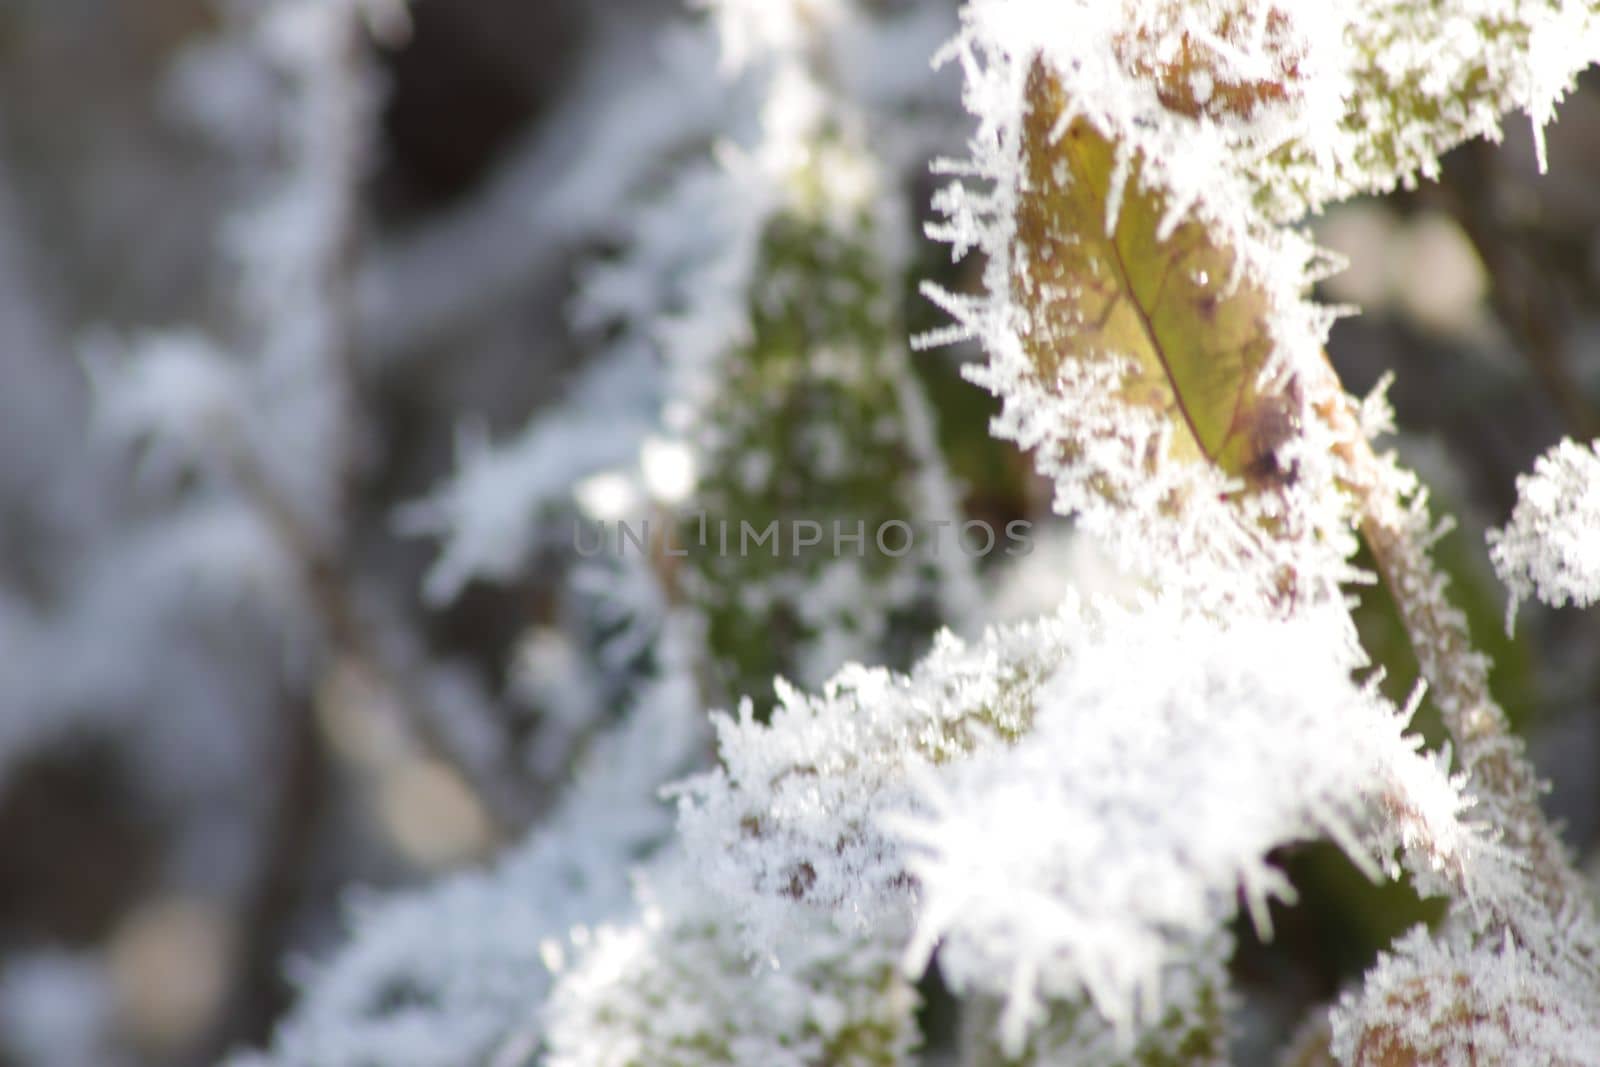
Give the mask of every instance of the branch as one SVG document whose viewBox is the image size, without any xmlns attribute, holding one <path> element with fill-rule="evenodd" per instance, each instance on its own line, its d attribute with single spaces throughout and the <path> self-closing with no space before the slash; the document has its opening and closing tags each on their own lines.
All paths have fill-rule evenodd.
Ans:
<svg viewBox="0 0 1600 1067">
<path fill-rule="evenodd" d="M 1332 366 L 1327 367 L 1328 385 L 1339 399 L 1320 408 L 1340 438 L 1339 448 L 1351 472 L 1361 532 L 1400 614 L 1421 668 L 1486 821 L 1519 862 L 1506 870 L 1520 877 L 1505 892 L 1470 901 L 1490 912 L 1486 935 L 1508 930 L 1537 953 L 1555 957 L 1572 953 L 1588 961 L 1600 959 L 1592 921 L 1590 894 L 1537 800 L 1545 788 L 1527 760 L 1521 740 L 1510 732 L 1508 719 L 1488 688 L 1489 661 L 1472 643 L 1465 614 L 1447 598 L 1448 578 L 1435 566 L 1429 549 L 1441 530 L 1428 515 L 1426 495 L 1389 457 L 1379 458 L 1354 418 Z"/>
</svg>

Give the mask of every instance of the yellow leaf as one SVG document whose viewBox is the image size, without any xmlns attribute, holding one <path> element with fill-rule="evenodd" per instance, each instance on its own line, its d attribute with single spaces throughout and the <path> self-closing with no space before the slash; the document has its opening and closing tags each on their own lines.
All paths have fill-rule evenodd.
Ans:
<svg viewBox="0 0 1600 1067">
<path fill-rule="evenodd" d="M 1031 314 L 1023 345 L 1046 387 L 1067 361 L 1119 359 L 1126 364 L 1120 399 L 1170 419 L 1169 457 L 1181 461 L 1207 460 L 1256 489 L 1271 488 L 1294 476 L 1277 465 L 1276 448 L 1295 433 L 1299 403 L 1289 382 L 1260 380 L 1273 351 L 1268 295 L 1237 274 L 1234 252 L 1214 242 L 1203 223 L 1190 219 L 1163 231 L 1167 205 L 1160 192 L 1141 185 L 1138 159 L 1119 160 L 1117 148 L 1082 117 L 1072 117 L 1059 79 L 1039 60 L 1029 74 L 1029 112 L 1023 124 L 1024 182 L 1016 211 L 1017 255 L 1012 276 L 1013 301 Z"/>
</svg>

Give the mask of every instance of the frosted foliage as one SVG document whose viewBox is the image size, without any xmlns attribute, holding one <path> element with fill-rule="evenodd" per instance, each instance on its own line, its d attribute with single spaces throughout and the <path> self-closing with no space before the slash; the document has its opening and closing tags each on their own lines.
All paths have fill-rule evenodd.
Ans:
<svg viewBox="0 0 1600 1067">
<path fill-rule="evenodd" d="M 278 1031 L 270 1053 L 240 1059 L 240 1067 L 357 1067 L 379 1062 L 389 1067 L 456 1067 L 464 1063 L 486 1063 L 503 1048 L 515 1046 L 551 986 L 547 941 L 563 938 L 570 927 L 628 913 L 630 903 L 628 871 L 671 833 L 671 812 L 655 795 L 661 783 L 695 766 L 704 747 L 703 717 L 688 678 L 675 671 L 648 689 L 626 722 L 591 748 L 572 790 L 544 825 L 490 871 L 460 875 L 425 891 L 367 903 L 355 912 L 353 938 L 335 957 L 311 973 L 297 1011 Z"/>
<path fill-rule="evenodd" d="M 986 253 L 984 297 L 930 291 L 956 321 L 928 341 L 978 337 L 990 359 L 971 376 L 1004 401 L 994 431 L 1033 450 L 1057 487 L 1056 506 L 1115 547 L 1121 565 L 1162 585 L 1201 594 L 1218 565 L 1234 573 L 1235 599 L 1273 598 L 1290 572 L 1301 595 L 1331 596 L 1354 546 L 1341 521 L 1339 455 L 1319 413 L 1344 400 L 1327 387 L 1321 352 L 1329 316 L 1304 298 L 1310 284 L 1329 270 L 1328 258 L 1286 225 L 1328 202 L 1434 173 L 1438 152 L 1471 136 L 1497 133 L 1500 114 L 1518 108 L 1542 126 L 1576 74 L 1600 52 L 1591 4 L 1459 1 L 1441 5 L 1379 0 L 1341 6 L 1314 0 L 1112 1 L 972 0 L 962 8 L 962 32 L 942 53 L 965 71 L 967 106 L 979 120 L 969 160 L 943 166 L 958 178 L 935 197 L 946 219 L 929 230 L 961 256 L 976 248 Z M 1057 144 L 1075 123 L 1105 139 L 1115 154 L 1103 193 L 1105 233 L 1111 236 L 1135 192 L 1155 200 L 1158 241 L 1171 242 L 1188 221 L 1202 225 L 1232 286 L 1242 283 L 1261 306 L 1259 329 L 1268 348 L 1257 383 L 1282 397 L 1277 416 L 1300 431 L 1275 444 L 1274 468 L 1295 473 L 1287 486 L 1218 503 L 1225 481 L 1212 465 L 1183 459 L 1168 410 L 1124 403 L 1118 388 L 1134 389 L 1132 353 L 1099 343 L 1096 319 L 1052 323 L 1041 304 L 1081 299 L 1059 285 L 1089 287 L 1106 279 L 1052 275 L 1050 248 L 1017 228 L 1022 200 L 1053 195 L 1027 161 L 1029 139 Z M 1052 129 L 1028 131 L 1030 79 L 1043 72 L 1059 87 L 1064 107 Z M 1079 354 L 1039 366 L 1034 347 Z M 1050 183 L 1072 185 L 1059 161 Z"/>
<path fill-rule="evenodd" d="M 1023 67 L 1033 54 L 1044 54 L 1058 71 L 1070 72 L 1075 96 L 1099 128 L 1114 132 L 1161 171 L 1181 210 L 1191 204 L 1219 215 L 1265 208 L 1279 222 L 1293 222 L 1310 209 L 1363 192 L 1383 191 L 1437 174 L 1439 153 L 1474 136 L 1498 137 L 1503 114 L 1522 111 L 1540 131 L 1580 72 L 1600 57 L 1600 15 L 1585 0 L 1461 0 L 1424 4 L 1408 0 L 1365 0 L 1340 6 L 1308 0 L 1125 0 L 1103 4 L 1041 0 L 974 0 L 966 6 L 967 46 L 999 50 Z M 1205 176 L 1225 174 L 1241 180 L 1209 188 Z"/>
<path fill-rule="evenodd" d="M 1458 0 L 1425 5 L 1409 0 L 1363 0 L 1344 7 L 1348 97 L 1334 127 L 1317 127 L 1312 137 L 1282 146 L 1272 159 L 1283 167 L 1268 180 L 1294 192 L 1278 205 L 1290 214 L 1359 192 L 1383 191 L 1437 175 L 1439 153 L 1477 135 L 1499 139 L 1502 115 L 1522 111 L 1533 124 L 1541 168 L 1544 163 L 1543 130 L 1580 72 L 1600 58 L 1600 13 L 1586 0 Z"/>
<path fill-rule="evenodd" d="M 1500 943 L 1476 941 L 1449 930 L 1432 935 L 1420 926 L 1396 942 L 1365 977 L 1360 990 L 1346 994 L 1332 1013 L 1333 1050 L 1340 1063 L 1356 1067 L 1402 1062 L 1447 1065 L 1510 1063 L 1573 1067 L 1600 1064 L 1600 1005 L 1593 1002 L 1593 974 L 1562 961 L 1551 964 L 1520 950 L 1509 937 Z"/>
<path fill-rule="evenodd" d="M 879 17 L 837 0 L 707 0 L 708 20 L 670 41 L 677 61 L 652 76 L 654 83 L 608 105 L 628 115 L 627 130 L 598 138 L 591 127 L 572 131 L 588 158 L 644 143 L 654 148 L 644 159 L 613 163 L 575 183 L 567 155 L 547 161 L 555 176 L 534 185 L 545 211 L 565 223 L 594 209 L 597 182 L 613 207 L 589 224 L 609 233 L 622 250 L 581 268 L 572 325 L 615 338 L 554 411 L 538 414 L 516 438 L 489 447 L 480 434 L 464 433 L 456 475 L 399 515 L 404 531 L 438 537 L 445 545 L 425 590 L 436 603 L 453 599 L 470 580 L 505 581 L 518 575 L 542 540 L 571 539 L 566 519 L 576 507 L 595 519 L 636 518 L 640 512 L 599 514 L 573 491 L 599 484 L 634 503 L 695 510 L 694 477 L 715 465 L 717 447 L 750 452 L 749 469 L 778 467 L 766 452 L 749 446 L 727 422 L 741 410 L 759 426 L 771 421 L 732 370 L 755 363 L 773 341 L 758 334 L 753 308 L 793 289 L 796 306 L 822 303 L 804 296 L 816 275 L 778 279 L 762 250 L 775 225 L 814 227 L 815 239 L 856 241 L 885 291 L 897 294 L 908 250 L 900 236 L 910 225 L 895 179 L 925 166 L 922 141 L 906 132 L 912 107 L 925 107 L 932 79 L 925 60 L 952 20 L 950 12 L 919 8 Z M 871 342 L 887 350 L 858 352 L 862 337 L 808 336 L 800 355 L 807 375 L 833 358 L 846 368 L 880 363 L 903 380 L 905 331 L 896 319 L 880 330 L 875 308 Z M 648 447 L 660 432 L 687 455 L 689 478 L 676 494 L 662 494 L 650 481 Z M 936 497 L 943 477 L 916 425 L 907 434 L 922 452 L 913 475 Z M 630 56 L 604 79 L 610 89 L 638 84 L 640 57 Z M 844 657 L 823 648 L 815 658 L 831 671 Z M 551 210 L 549 185 L 559 179 L 560 206 Z M 949 511 L 944 501 L 926 498 L 933 513 Z M 724 59 L 720 74 L 708 60 L 720 49 Z"/>
<path fill-rule="evenodd" d="M 903 911 L 909 902 L 903 854 L 881 823 L 886 813 L 906 811 L 915 801 L 911 774 L 1026 730 L 1038 678 L 1065 655 L 1074 629 L 1066 618 L 1051 618 L 994 631 L 970 646 L 945 633 L 910 675 L 855 665 L 844 668 L 814 696 L 781 684 L 769 726 L 758 723 L 747 703 L 737 718 L 721 715 L 715 719 L 723 768 L 683 784 L 679 830 L 709 889 L 722 896 L 751 930 L 751 942 L 770 954 L 782 941 L 796 901 L 847 912 L 868 925 Z"/>
<path fill-rule="evenodd" d="M 941 161 L 930 236 L 983 264 L 981 292 L 926 291 L 952 321 L 923 342 L 978 341 L 985 357 L 964 372 L 1000 400 L 991 432 L 1031 451 L 1074 538 L 1104 549 L 1117 596 L 995 597 L 1029 610 L 972 641 L 945 631 L 909 672 L 866 664 L 909 662 L 933 626 L 981 618 L 961 560 L 926 565 L 829 558 L 764 570 L 731 555 L 583 561 L 531 609 L 559 617 L 530 636 L 516 689 L 540 710 L 527 770 L 578 773 L 530 834 L 489 868 L 355 907 L 345 948 L 298 975 L 305 991 L 266 1049 L 238 1067 L 902 1067 L 918 1045 L 915 985 L 931 967 L 959 999 L 966 1063 L 1218 1063 L 1235 1009 L 1227 968 L 1240 911 L 1265 938 L 1272 904 L 1294 898 L 1276 850 L 1331 839 L 1367 874 L 1454 899 L 1445 924 L 1401 939 L 1332 1014 L 1333 1049 L 1344 1063 L 1600 1063 L 1593 937 L 1536 807 L 1538 787 L 1488 695 L 1486 668 L 1431 566 L 1425 493 L 1368 443 L 1383 411 L 1346 397 L 1323 352 L 1333 314 L 1307 296 L 1332 265 L 1299 225 L 1329 202 L 1434 174 L 1439 153 L 1521 109 L 1540 127 L 1600 43 L 1591 0 L 967 0 L 937 63 L 960 68 L 975 127 L 965 159 Z M 591 92 L 491 214 L 557 175 L 534 233 L 564 276 L 575 245 L 603 249 L 575 281 L 571 342 L 597 353 L 563 398 L 498 447 L 466 429 L 453 478 L 399 514 L 400 526 L 443 544 L 423 592 L 443 604 L 476 580 L 516 580 L 565 519 L 770 518 L 954 519 L 964 512 L 941 464 L 939 429 L 904 350 L 908 163 L 922 168 L 930 103 L 906 59 L 956 5 L 843 0 L 690 0 L 705 17 L 680 46 L 698 68 L 721 46 L 722 81 L 705 68 L 635 82 L 646 30 L 588 75 L 648 90 Z M 220 595 L 259 601 L 273 621 L 301 615 L 292 549 L 341 545 L 345 491 L 362 465 L 354 358 L 363 314 L 402 335 L 478 284 L 457 278 L 415 316 L 362 284 L 351 261 L 377 99 L 367 37 L 402 25 L 404 5 L 376 0 L 264 0 L 226 8 L 229 41 L 184 63 L 176 93 L 236 151 L 257 195 L 223 227 L 232 330 L 226 340 L 173 331 L 91 354 L 102 427 L 201 502 L 180 555 Z M 1563 444 L 1539 461 L 1490 551 L 1515 600 L 1600 601 L 1600 445 Z M 1371 675 L 1348 609 L 1359 527 L 1372 548 L 1460 754 L 1427 752 Z M 32 1057 L 99 1023 L 100 976 L 86 965 L 30 961 L 0 968 L 0 1041 Z M 69 709 L 79 686 L 114 689 L 120 660 L 0 599 L 0 634 L 27 652 L 71 651 L 82 669 L 30 702 Z M 112 590 L 143 612 L 176 568 L 154 553 Z M 715 767 L 703 707 L 725 692 L 759 693 L 777 670 L 776 700 L 713 715 Z M 1019 564 L 1013 585 L 1047 587 L 1054 557 Z M 973 514 L 1029 501 L 976 486 Z M 499 738 L 483 730 L 458 747 L 490 763 Z M 36 742 L 0 724 L 0 756 Z M 460 258 L 485 230 L 453 228 Z M 184 463 L 224 477 L 191 486 Z"/>
<path fill-rule="evenodd" d="M 1326 119 L 1339 105 L 1342 32 L 1329 4 L 1028 3 L 1023 0 L 976 0 L 963 11 L 963 32 L 946 50 L 966 71 L 966 104 L 979 120 L 971 161 L 944 165 L 959 178 L 935 197 L 946 219 L 929 230 L 961 256 L 976 248 L 987 256 L 982 298 L 928 291 L 955 319 L 954 327 L 924 339 L 928 344 L 970 336 L 981 340 L 989 358 L 968 375 L 1004 402 L 993 432 L 1036 452 L 1041 469 L 1056 482 L 1055 506 L 1113 549 L 1118 564 L 1144 579 L 1197 598 L 1218 597 L 1217 570 L 1230 571 L 1227 597 L 1248 607 L 1275 599 L 1288 572 L 1311 600 L 1332 597 L 1353 547 L 1337 490 L 1338 458 L 1313 405 L 1328 401 L 1321 350 L 1330 318 L 1303 300 L 1304 290 L 1323 267 L 1321 255 L 1297 233 L 1266 225 L 1252 201 L 1259 181 L 1253 161 Z M 1158 212 L 1155 241 L 1167 243 L 1186 221 L 1202 224 L 1215 261 L 1211 271 L 1192 269 L 1196 285 L 1247 286 L 1260 309 L 1251 324 L 1265 353 L 1247 386 L 1280 398 L 1273 420 L 1302 430 L 1270 442 L 1270 467 L 1294 473 L 1268 492 L 1245 491 L 1216 466 L 1186 454 L 1169 407 L 1131 403 L 1138 354 L 1109 346 L 1087 308 L 1060 323 L 1045 305 L 1112 280 L 1051 276 L 1052 249 L 1020 231 L 1025 198 L 1056 196 L 1027 171 L 1030 79 L 1043 70 L 1058 85 L 1065 104 L 1057 123 L 1035 136 L 1060 139 L 1070 122 L 1085 122 L 1114 146 L 1101 225 L 1112 235 L 1135 190 Z M 1063 168 L 1048 178 L 1063 196 L 1078 195 Z M 1287 68 L 1302 72 L 1274 92 L 1261 87 Z M 1056 357 L 1041 369 L 1036 349 L 1082 354 L 1085 358 Z M 1064 247 L 1087 246 L 1081 235 L 1059 234 Z M 1205 62 L 1192 58 L 1203 41 Z"/>
<path fill-rule="evenodd" d="M 1537 460 L 1532 473 L 1517 477 L 1517 501 L 1507 526 L 1488 532 L 1491 562 L 1511 593 L 1507 625 L 1521 600 L 1534 596 L 1556 608 L 1571 603 L 1584 608 L 1600 600 L 1600 441 L 1583 446 L 1565 439 Z"/>
<path fill-rule="evenodd" d="M 1290 841 L 1330 836 L 1377 876 L 1373 813 L 1380 812 L 1428 844 L 1421 866 L 1461 868 L 1472 850 L 1472 837 L 1457 819 L 1462 800 L 1445 774 L 1405 732 L 1405 718 L 1370 688 L 1352 684 L 1347 666 L 1328 653 L 1339 641 L 1325 619 L 1285 623 L 1243 620 L 1224 626 L 1159 605 L 1133 614 L 1111 609 L 1084 619 L 1068 658 L 1035 694 L 1031 729 L 1011 745 L 992 745 L 919 780 L 917 813 L 893 824 L 912 851 L 909 868 L 921 888 L 915 958 L 940 945 L 940 968 L 954 986 L 1009 997 L 1004 1024 L 1009 1048 L 1018 1049 L 1028 1024 L 1045 1019 L 1046 1002 L 1084 995 L 1126 1035 L 1160 1018 L 1162 972 L 1189 957 L 1231 917 L 1242 895 L 1258 927 L 1267 927 L 1267 900 L 1293 894 L 1266 854 Z"/>
<path fill-rule="evenodd" d="M 795 912 L 798 951 L 777 967 L 752 964 L 738 931 L 714 896 L 704 893 L 680 859 L 642 877 L 638 913 L 630 924 L 578 930 L 571 944 L 575 962 L 557 983 L 547 1009 L 548 1067 L 698 1067 L 721 1064 L 731 1067 L 883 1067 L 910 1062 L 916 994 L 898 972 L 896 944 L 885 936 L 839 930 L 829 916 Z"/>
<path fill-rule="evenodd" d="M 1240 891 L 1263 926 L 1266 900 L 1289 889 L 1265 855 L 1286 842 L 1329 835 L 1372 872 L 1398 843 L 1428 886 L 1458 877 L 1476 847 L 1455 784 L 1404 732 L 1405 716 L 1350 678 L 1336 618 L 1218 623 L 1163 603 L 1132 610 L 1068 602 L 1057 615 L 1035 623 L 995 630 L 970 648 L 948 637 L 908 676 L 849 667 L 813 698 L 787 689 L 769 727 L 745 715 L 717 722 L 723 769 L 687 783 L 679 822 L 688 850 L 709 886 L 727 896 L 759 946 L 784 957 L 784 924 L 798 901 L 875 922 L 913 907 L 920 918 L 907 966 L 919 972 L 937 943 L 941 969 L 956 987 L 1007 997 L 1006 1044 L 1014 1054 L 1048 1001 L 1086 994 L 1125 1037 L 1156 1020 L 1164 972 L 1188 959 L 1233 913 Z"/>
</svg>

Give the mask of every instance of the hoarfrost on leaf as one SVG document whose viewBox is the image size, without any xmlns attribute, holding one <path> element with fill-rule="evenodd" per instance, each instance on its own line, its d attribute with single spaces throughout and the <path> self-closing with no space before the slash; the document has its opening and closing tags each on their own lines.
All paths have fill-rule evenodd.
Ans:
<svg viewBox="0 0 1600 1067">
<path fill-rule="evenodd" d="M 1339 618 L 1323 613 L 1290 621 L 1244 618 L 1226 624 L 1163 600 L 1131 608 L 1069 600 L 1056 616 L 995 630 L 970 648 L 947 636 L 909 676 L 851 666 L 812 697 L 786 688 L 769 726 L 759 725 L 748 712 L 717 722 L 723 768 L 681 786 L 680 830 L 709 891 L 725 897 L 756 946 L 782 961 L 796 903 L 838 912 L 867 926 L 913 912 L 918 930 L 905 959 L 909 973 L 920 973 L 937 945 L 940 969 L 954 988 L 1004 998 L 1004 1047 L 1014 1056 L 1052 1003 L 1087 996 L 1126 1041 L 1159 1020 L 1164 975 L 1196 958 L 1243 894 L 1258 925 L 1265 928 L 1267 900 L 1290 892 L 1266 854 L 1293 841 L 1331 836 L 1376 878 L 1398 848 L 1426 889 L 1460 886 L 1479 849 L 1455 781 L 1405 733 L 1406 716 L 1353 678 Z"/>
<path fill-rule="evenodd" d="M 1310 5 L 1031 4 L 1013 0 L 979 0 L 964 8 L 963 32 L 946 50 L 967 72 L 967 104 L 980 121 L 969 162 L 945 165 L 958 178 L 935 197 L 945 219 L 929 230 L 961 256 L 976 248 L 987 255 L 982 296 L 927 291 L 956 321 L 930 342 L 970 335 L 982 342 L 989 360 L 968 375 L 1003 401 L 992 431 L 1031 450 L 1056 487 L 1055 507 L 1116 552 L 1119 566 L 1162 589 L 1243 606 L 1335 600 L 1353 550 L 1339 460 L 1321 411 L 1346 401 L 1333 389 L 1321 349 L 1331 317 L 1303 298 L 1321 258 L 1300 233 L 1267 223 L 1253 202 L 1259 178 L 1253 161 L 1332 106 L 1317 70 L 1338 68 L 1339 33 L 1328 31 L 1326 8 Z M 1212 79 L 1204 103 L 1194 97 L 1200 73 Z"/>
</svg>

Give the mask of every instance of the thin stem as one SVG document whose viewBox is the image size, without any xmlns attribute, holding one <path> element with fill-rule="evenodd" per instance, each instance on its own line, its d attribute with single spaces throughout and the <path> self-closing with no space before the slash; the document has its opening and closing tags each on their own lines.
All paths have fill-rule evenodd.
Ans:
<svg viewBox="0 0 1600 1067">
<path fill-rule="evenodd" d="M 1511 854 L 1512 883 L 1469 903 L 1489 911 L 1491 930 L 1513 932 L 1523 944 L 1558 954 L 1600 959 L 1600 947 L 1593 944 L 1588 893 L 1559 837 L 1538 803 L 1544 789 L 1488 685 L 1489 660 L 1473 646 L 1465 614 L 1447 598 L 1448 579 L 1434 564 L 1429 550 L 1437 529 L 1426 510 L 1425 497 L 1413 493 L 1410 479 L 1389 460 L 1379 458 L 1357 425 L 1331 366 L 1329 386 L 1342 392 L 1337 400 L 1321 408 L 1341 437 L 1340 450 L 1351 472 L 1361 531 L 1395 604 L 1478 806 L 1475 815 L 1500 835 L 1499 844 Z M 1543 932 L 1530 927 L 1530 915 L 1550 920 Z"/>
</svg>

